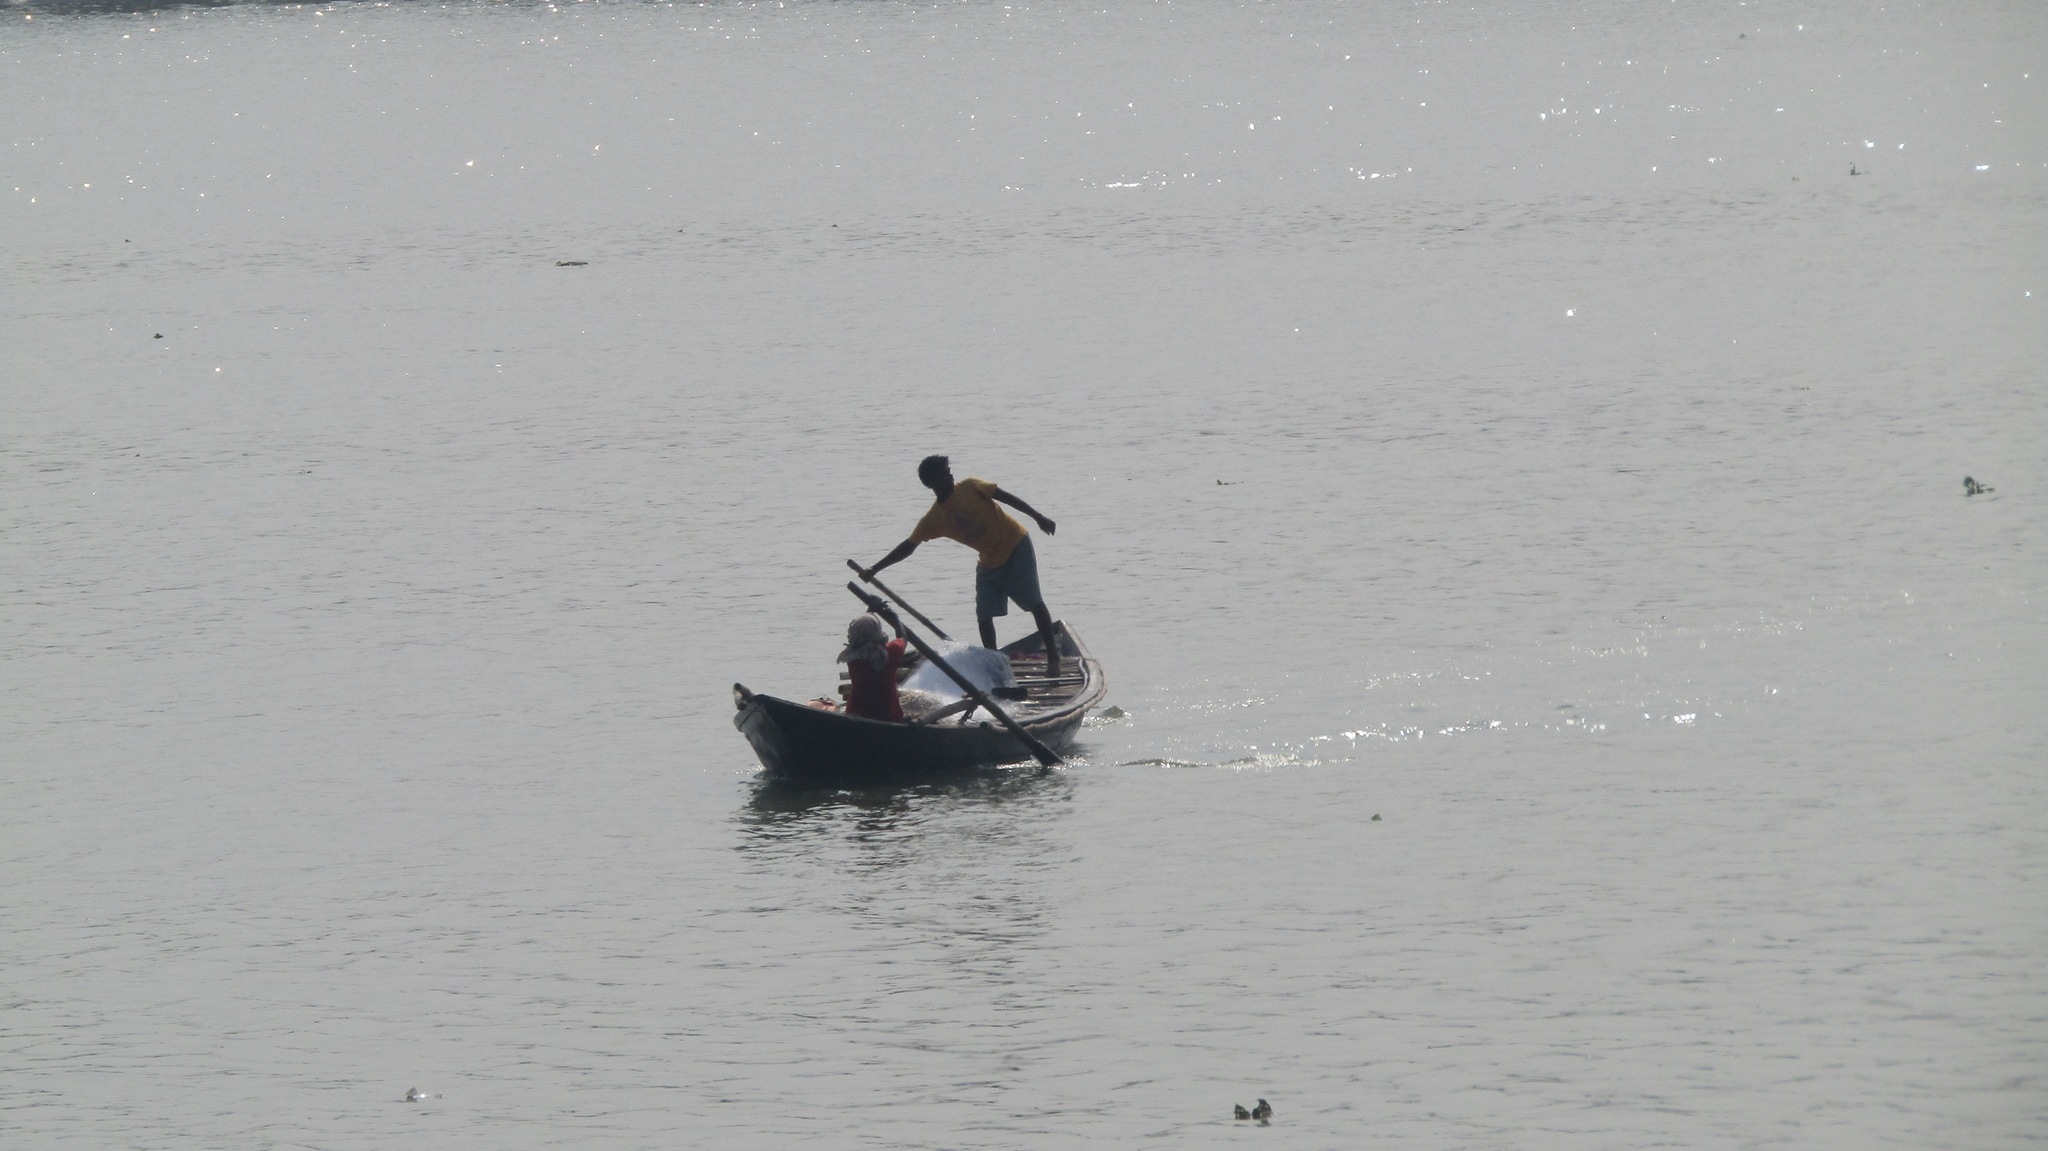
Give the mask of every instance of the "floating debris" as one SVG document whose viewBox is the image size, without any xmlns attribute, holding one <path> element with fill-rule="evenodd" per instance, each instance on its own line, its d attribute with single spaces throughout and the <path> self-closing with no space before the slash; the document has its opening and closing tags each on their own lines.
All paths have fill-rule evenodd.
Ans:
<svg viewBox="0 0 2048 1151">
<path fill-rule="evenodd" d="M 415 1103 L 430 1099 L 436 1099 L 441 1098 L 441 1093 L 430 1093 L 422 1091 L 416 1087 L 408 1089 L 404 1097 L 404 1102 Z"/>
<path fill-rule="evenodd" d="M 555 263 L 557 267 L 576 267 L 587 266 L 588 262 L 580 260 L 559 260 Z"/>
<path fill-rule="evenodd" d="M 1992 492 L 1994 489 L 1988 486 L 1981 485 L 1970 476 L 1966 476 L 1963 481 L 1966 497 Z"/>
</svg>

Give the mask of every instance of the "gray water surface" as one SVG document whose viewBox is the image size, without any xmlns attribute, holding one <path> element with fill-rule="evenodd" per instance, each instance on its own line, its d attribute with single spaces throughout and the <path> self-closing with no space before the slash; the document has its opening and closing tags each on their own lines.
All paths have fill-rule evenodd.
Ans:
<svg viewBox="0 0 2048 1151">
<path fill-rule="evenodd" d="M 2043 762 L 2048 204 L 2047 11 L 2031 4 L 1134 4 L 262 5 L 122 11 L 0 6 L 2 278 L 0 715 L 0 1134 L 19 1147 L 789 1147 L 2000 1148 L 2034 1146 L 2047 1128 Z M 1048 600 L 1104 661 L 1118 713 L 1092 720 L 1069 766 L 869 795 L 768 787 L 731 721 L 730 683 L 799 698 L 826 690 L 852 601 L 843 560 L 880 558 L 926 506 L 912 469 L 928 451 L 1018 492 L 1060 524 L 1038 547 Z M 956 634 L 972 634 L 970 553 L 935 542 L 889 581 Z M 1272 1127 L 1228 1118 L 1266 1096 Z"/>
</svg>

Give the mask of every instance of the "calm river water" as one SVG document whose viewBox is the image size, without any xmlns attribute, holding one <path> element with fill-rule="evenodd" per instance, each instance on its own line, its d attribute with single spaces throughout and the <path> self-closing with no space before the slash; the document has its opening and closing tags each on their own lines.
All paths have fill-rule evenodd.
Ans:
<svg viewBox="0 0 2048 1151">
<path fill-rule="evenodd" d="M 892 3 L 75 6 L 0 3 L 1 377 L 0 1142 L 26 1148 L 1615 1148 L 2017 1148 L 2047 1132 L 2048 389 L 2048 9 L 2031 3 Z M 843 560 L 879 558 L 925 508 L 913 466 L 930 451 L 1020 494 L 1060 523 L 1038 546 L 1047 597 L 1106 664 L 1112 705 L 1066 770 L 882 794 L 799 794 L 766 787 L 731 720 L 730 683 L 797 697 L 827 689 L 852 601 Z M 895 587 L 956 633 L 971 633 L 971 554 L 942 542 L 896 569 Z M 1270 1127 L 1230 1119 L 1264 1096 Z"/>
</svg>

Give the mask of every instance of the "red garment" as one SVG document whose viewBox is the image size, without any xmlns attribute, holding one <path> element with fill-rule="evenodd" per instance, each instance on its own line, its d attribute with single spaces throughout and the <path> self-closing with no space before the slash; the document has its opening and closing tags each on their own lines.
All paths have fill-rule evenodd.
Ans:
<svg viewBox="0 0 2048 1151">
<path fill-rule="evenodd" d="M 904 721 L 897 689 L 896 674 L 904 654 L 906 643 L 903 638 L 894 638 L 885 645 L 887 656 L 883 667 L 877 669 L 868 659 L 854 658 L 848 662 L 850 684 L 847 696 L 846 713 L 853 716 L 899 723 Z"/>
</svg>

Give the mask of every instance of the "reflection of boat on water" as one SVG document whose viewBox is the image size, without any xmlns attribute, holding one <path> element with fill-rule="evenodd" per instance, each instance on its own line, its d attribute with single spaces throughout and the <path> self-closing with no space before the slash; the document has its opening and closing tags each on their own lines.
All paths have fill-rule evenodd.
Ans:
<svg viewBox="0 0 2048 1151">
<path fill-rule="evenodd" d="M 976 713 L 952 716 L 928 725 L 869 720 L 753 692 L 735 683 L 736 728 L 744 734 L 771 777 L 841 786 L 859 786 L 1033 759 L 1030 747 L 1003 725 Z M 1042 639 L 1036 633 L 1002 648 L 1011 661 L 1022 698 L 1001 701 L 1024 731 L 1055 751 L 1069 747 L 1088 710 L 1098 704 L 1108 690 L 1102 668 L 1063 621 L 1054 625 L 1064 674 L 1048 677 Z"/>
<path fill-rule="evenodd" d="M 932 820 L 970 809 L 1008 807 L 1018 811 L 1063 810 L 1045 805 L 1071 796 L 1072 778 L 1064 773 L 1028 771 L 999 767 L 977 767 L 873 784 L 837 785 L 782 778 L 763 773 L 756 777 L 741 820 L 757 832 L 769 832 L 753 846 L 787 850 L 802 841 L 802 834 L 854 830 L 865 844 L 910 848 L 916 831 Z"/>
</svg>

